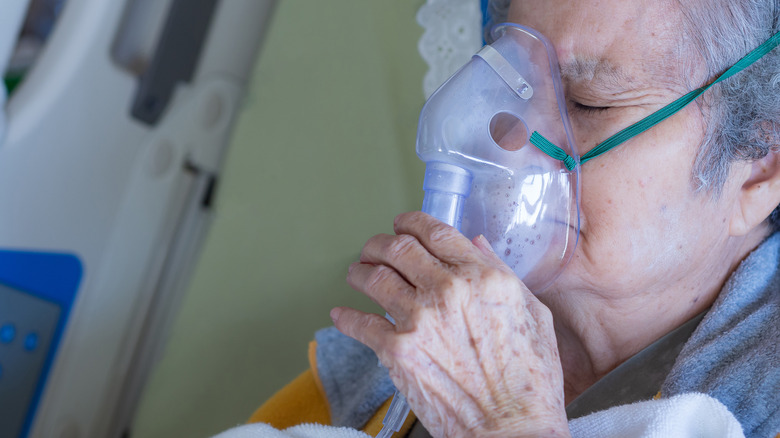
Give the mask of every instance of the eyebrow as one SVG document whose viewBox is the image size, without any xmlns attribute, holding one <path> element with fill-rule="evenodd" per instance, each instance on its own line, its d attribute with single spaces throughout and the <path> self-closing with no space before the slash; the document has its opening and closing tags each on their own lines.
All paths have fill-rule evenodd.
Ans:
<svg viewBox="0 0 780 438">
<path fill-rule="evenodd" d="M 563 79 L 570 82 L 593 81 L 598 81 L 608 86 L 625 87 L 635 82 L 635 79 L 623 69 L 604 59 L 591 59 L 578 58 L 560 65 L 561 71 Z"/>
</svg>

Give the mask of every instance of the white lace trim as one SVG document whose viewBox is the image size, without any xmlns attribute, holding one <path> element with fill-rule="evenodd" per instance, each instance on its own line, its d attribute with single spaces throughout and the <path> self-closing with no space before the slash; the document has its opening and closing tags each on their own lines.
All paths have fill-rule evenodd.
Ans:
<svg viewBox="0 0 780 438">
<path fill-rule="evenodd" d="M 417 21 L 425 29 L 424 33 L 418 43 L 418 50 L 430 68 L 423 79 L 423 89 L 427 99 L 437 88 L 459 68 L 469 60 L 482 46 L 482 30 L 481 25 L 482 19 L 479 0 L 428 0 L 417 13 Z"/>
</svg>

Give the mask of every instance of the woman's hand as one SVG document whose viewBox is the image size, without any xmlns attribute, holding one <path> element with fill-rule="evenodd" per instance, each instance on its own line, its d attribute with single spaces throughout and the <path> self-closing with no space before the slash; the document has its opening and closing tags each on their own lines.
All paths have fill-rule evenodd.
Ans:
<svg viewBox="0 0 780 438">
<path fill-rule="evenodd" d="M 395 326 L 380 315 L 364 313 L 350 308 L 335 308 L 331 314 L 337 329 L 373 349 L 387 368 L 394 383 L 406 396 L 411 408 L 434 437 L 487 436 L 513 437 L 528 436 L 569 436 L 564 407 L 563 379 L 551 314 L 493 252 L 488 242 L 481 236 L 471 242 L 456 230 L 423 213 L 415 212 L 397 216 L 394 227 L 396 235 L 378 235 L 369 240 L 364 247 L 359 262 L 350 266 L 348 281 L 353 288 L 368 295 L 395 319 Z"/>
</svg>

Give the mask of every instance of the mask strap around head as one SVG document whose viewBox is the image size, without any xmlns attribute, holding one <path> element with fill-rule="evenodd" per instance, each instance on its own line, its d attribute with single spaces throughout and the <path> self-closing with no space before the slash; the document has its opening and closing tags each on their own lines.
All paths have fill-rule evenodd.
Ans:
<svg viewBox="0 0 780 438">
<path fill-rule="evenodd" d="M 707 86 L 701 87 L 688 93 L 636 123 L 622 130 L 606 140 L 581 157 L 580 164 L 583 164 L 591 159 L 603 154 L 629 139 L 642 133 L 678 112 L 714 85 L 735 75 L 754 63 L 780 45 L 780 34 L 778 32 L 727 70 L 713 82 Z M 551 157 L 564 162 L 568 170 L 573 170 L 576 165 L 576 161 L 562 149 L 548 140 L 535 130 L 528 141 L 532 144 Z"/>
</svg>

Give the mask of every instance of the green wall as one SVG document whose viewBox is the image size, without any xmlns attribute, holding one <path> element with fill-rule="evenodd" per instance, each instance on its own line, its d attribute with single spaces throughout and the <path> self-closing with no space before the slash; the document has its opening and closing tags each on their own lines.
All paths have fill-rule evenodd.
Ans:
<svg viewBox="0 0 780 438">
<path fill-rule="evenodd" d="M 378 232 L 391 232 L 394 215 L 420 207 L 423 170 L 414 153 L 417 117 L 423 103 L 422 78 L 426 67 L 417 52 L 417 42 L 422 33 L 414 17 L 423 1 L 308 0 L 280 0 L 251 82 L 244 109 L 236 128 L 217 196 L 216 216 L 187 296 L 176 319 L 166 351 L 146 387 L 133 430 L 133 437 L 206 437 L 246 420 L 257 406 L 307 367 L 306 346 L 316 329 L 330 325 L 328 310 L 338 304 L 376 310 L 373 304 L 345 284 L 347 265 L 356 259 L 365 240 Z"/>
</svg>

